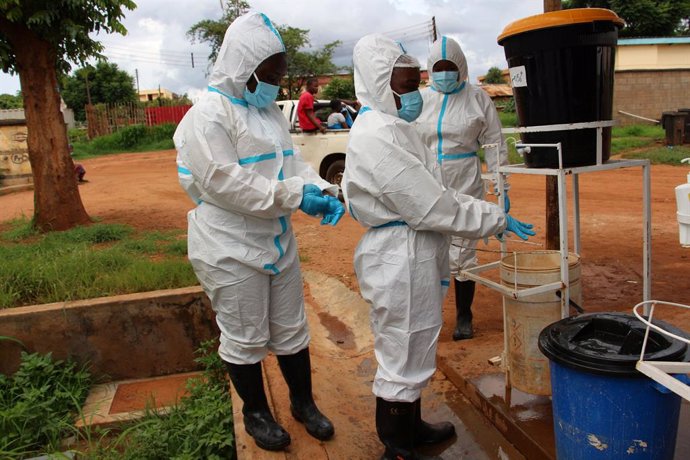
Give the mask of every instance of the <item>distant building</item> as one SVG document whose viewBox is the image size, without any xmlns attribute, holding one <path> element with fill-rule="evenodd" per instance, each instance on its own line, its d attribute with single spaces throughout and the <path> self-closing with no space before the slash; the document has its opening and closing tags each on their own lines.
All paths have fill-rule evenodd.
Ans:
<svg viewBox="0 0 690 460">
<path fill-rule="evenodd" d="M 662 112 L 690 107 L 690 37 L 663 37 L 661 38 L 647 38 L 619 39 L 616 56 L 614 98 L 613 104 L 614 118 L 627 124 L 640 122 L 634 118 L 620 114 L 619 110 L 654 119 L 660 119 Z"/>
<path fill-rule="evenodd" d="M 144 102 L 153 101 L 159 98 L 162 99 L 175 99 L 180 96 L 167 89 L 163 88 L 158 89 L 140 90 L 138 94 L 139 100 L 140 102 Z"/>
</svg>

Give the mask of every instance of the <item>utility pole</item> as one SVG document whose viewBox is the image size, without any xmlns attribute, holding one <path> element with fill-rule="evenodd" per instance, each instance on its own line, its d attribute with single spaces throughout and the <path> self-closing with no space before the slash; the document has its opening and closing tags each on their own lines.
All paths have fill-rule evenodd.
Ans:
<svg viewBox="0 0 690 460">
<path fill-rule="evenodd" d="M 432 25 L 432 34 L 433 42 L 437 41 L 437 31 L 435 17 L 436 16 L 432 16 L 432 21 L 431 19 Z"/>
<path fill-rule="evenodd" d="M 555 176 L 547 176 L 545 191 L 546 195 L 545 224 L 545 249 L 554 250 L 560 248 L 558 189 L 558 178 Z M 558 11 L 562 9 L 561 0 L 544 0 L 543 3 L 544 12 Z"/>
<path fill-rule="evenodd" d="M 194 60 L 193 52 L 189 54 L 191 54 L 191 65 L 193 69 L 195 67 Z"/>
<path fill-rule="evenodd" d="M 135 69 L 135 74 L 137 89 L 137 95 L 138 97 L 140 93 L 139 78 L 138 73 L 138 69 Z"/>
</svg>

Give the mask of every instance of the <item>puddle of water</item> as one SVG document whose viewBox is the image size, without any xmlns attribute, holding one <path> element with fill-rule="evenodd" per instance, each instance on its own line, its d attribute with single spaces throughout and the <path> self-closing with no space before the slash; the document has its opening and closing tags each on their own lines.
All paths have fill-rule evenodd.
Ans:
<svg viewBox="0 0 690 460">
<path fill-rule="evenodd" d="M 354 335 L 349 327 L 339 319 L 337 317 L 326 312 L 318 312 L 318 316 L 321 323 L 326 329 L 328 332 L 327 338 L 339 347 L 350 350 L 356 348 L 356 344 Z"/>
</svg>

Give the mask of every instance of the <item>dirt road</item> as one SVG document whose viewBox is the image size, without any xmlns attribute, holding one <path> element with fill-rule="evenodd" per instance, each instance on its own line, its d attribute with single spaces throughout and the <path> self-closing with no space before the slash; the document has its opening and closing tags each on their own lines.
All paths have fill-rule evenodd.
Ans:
<svg viewBox="0 0 690 460">
<path fill-rule="evenodd" d="M 617 310 L 628 311 L 642 299 L 642 176 L 641 167 L 623 170 L 585 174 L 580 179 L 584 308 L 589 311 Z M 143 230 L 186 228 L 186 213 L 193 205 L 177 184 L 174 150 L 157 152 L 115 155 L 83 161 L 89 182 L 79 187 L 87 212 L 105 222 L 121 222 Z M 652 169 L 652 298 L 690 305 L 690 250 L 679 247 L 674 187 L 686 180 L 686 168 L 655 165 Z M 293 219 L 304 268 L 336 277 L 357 293 L 357 283 L 352 264 L 353 251 L 364 229 L 347 215 L 336 228 L 320 226 L 318 220 L 296 212 Z M 476 339 L 455 343 L 450 339 L 454 314 L 454 294 L 451 289 L 444 305 L 445 326 L 442 332 L 440 353 L 451 352 L 465 359 L 468 373 L 480 373 L 486 369 L 486 358 L 496 355 L 502 344 L 501 300 L 497 293 L 480 286 L 474 300 Z M 510 243 L 509 250 L 529 251 L 542 247 L 544 223 L 544 178 L 540 176 L 514 175 L 511 179 L 512 215 L 535 224 L 538 235 L 532 240 L 534 244 Z M 0 196 L 0 221 L 32 213 L 33 191 Z M 690 332 L 690 313 L 676 312 L 666 317 Z M 481 262 L 496 260 L 496 253 L 480 253 Z M 495 242 L 486 247 L 480 242 L 480 249 L 497 250 Z"/>
</svg>

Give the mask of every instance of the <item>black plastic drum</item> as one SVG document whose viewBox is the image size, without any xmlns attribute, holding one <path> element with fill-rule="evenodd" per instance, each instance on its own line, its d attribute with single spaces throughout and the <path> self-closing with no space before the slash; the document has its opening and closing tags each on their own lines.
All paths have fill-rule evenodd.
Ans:
<svg viewBox="0 0 690 460">
<path fill-rule="evenodd" d="M 520 126 L 535 126 L 612 120 L 615 52 L 619 29 L 624 22 L 611 11 L 600 9 L 581 9 L 554 12 L 522 19 L 507 26 L 498 41 L 504 48 L 510 71 L 518 118 Z M 586 129 L 522 134 L 521 139 L 526 143 L 562 143 L 564 167 L 596 165 L 596 128 Z M 524 154 L 527 167 L 559 167 L 557 149 L 541 147 Z M 611 128 L 603 128 L 602 161 L 610 159 Z"/>
</svg>

